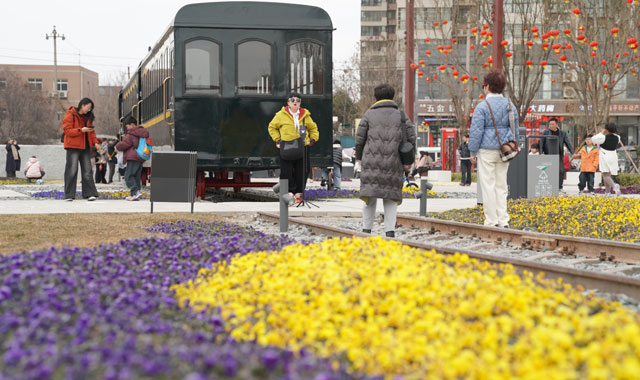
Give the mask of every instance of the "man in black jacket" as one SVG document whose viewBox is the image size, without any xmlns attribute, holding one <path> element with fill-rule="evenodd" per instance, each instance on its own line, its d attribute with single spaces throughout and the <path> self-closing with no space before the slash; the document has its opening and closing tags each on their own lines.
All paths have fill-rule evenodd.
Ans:
<svg viewBox="0 0 640 380">
<path fill-rule="evenodd" d="M 460 157 L 461 175 L 461 179 L 460 186 L 470 186 L 471 182 L 471 168 L 472 166 L 468 144 L 469 140 L 469 134 L 465 134 L 463 137 L 463 141 L 459 147 Z"/>
<path fill-rule="evenodd" d="M 558 137 L 559 149 L 558 153 L 559 157 L 559 189 L 562 191 L 565 172 L 564 165 L 564 150 L 565 144 L 568 149 L 571 157 L 574 154 L 573 147 L 566 132 L 559 129 L 558 118 L 552 117 L 549 121 L 549 128 L 543 132 L 543 135 L 552 135 Z M 545 137 L 542 140 L 542 154 L 549 154 L 549 150 L 550 144 Z"/>
</svg>

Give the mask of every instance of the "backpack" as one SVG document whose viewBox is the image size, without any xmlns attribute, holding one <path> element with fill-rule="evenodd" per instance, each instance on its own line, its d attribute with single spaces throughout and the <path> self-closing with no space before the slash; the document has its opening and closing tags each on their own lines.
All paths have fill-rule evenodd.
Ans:
<svg viewBox="0 0 640 380">
<path fill-rule="evenodd" d="M 152 138 L 144 138 L 140 137 L 139 140 L 138 147 L 136 148 L 136 152 L 138 156 L 144 160 L 149 160 L 151 156 L 153 148 L 153 143 L 151 139 Z"/>
</svg>

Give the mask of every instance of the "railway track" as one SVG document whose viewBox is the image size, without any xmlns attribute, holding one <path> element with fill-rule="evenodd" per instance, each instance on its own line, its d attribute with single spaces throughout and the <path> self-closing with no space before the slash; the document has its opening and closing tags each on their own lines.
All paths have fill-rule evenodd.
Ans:
<svg viewBox="0 0 640 380">
<path fill-rule="evenodd" d="M 528 271 L 534 273 L 544 272 L 546 278 L 562 278 L 564 282 L 575 286 L 580 285 L 586 289 L 626 295 L 640 301 L 640 278 L 632 276 L 640 274 L 640 248 L 637 244 L 621 243 L 595 239 L 577 238 L 498 228 L 419 217 L 398 216 L 397 240 L 409 246 L 422 249 L 435 250 L 443 254 L 463 253 L 473 258 L 499 264 L 510 264 L 521 271 Z M 342 217 L 333 221 L 325 216 L 320 221 L 291 217 L 289 220 L 290 226 L 297 225 L 305 227 L 314 234 L 336 237 L 358 236 L 367 237 L 371 236 L 360 231 L 359 223 L 352 222 L 349 227 Z M 257 217 L 275 223 L 279 222 L 279 215 L 274 213 L 259 213 Z M 605 265 L 605 269 L 595 267 L 600 265 Z M 580 269 L 575 266 L 580 266 L 591 269 Z M 606 257 L 600 255 L 605 252 Z"/>
</svg>

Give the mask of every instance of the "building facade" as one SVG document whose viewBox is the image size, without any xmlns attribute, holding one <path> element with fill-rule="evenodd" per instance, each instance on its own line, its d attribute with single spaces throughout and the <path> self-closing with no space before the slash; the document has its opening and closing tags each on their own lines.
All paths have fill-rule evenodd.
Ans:
<svg viewBox="0 0 640 380">
<path fill-rule="evenodd" d="M 54 65 L 24 65 L 0 64 L 0 88 L 6 85 L 7 78 L 4 77 L 8 74 L 14 74 L 23 80 L 31 86 L 33 90 L 45 93 L 55 101 L 59 121 L 64 116 L 64 112 L 71 106 L 77 106 L 79 102 L 82 98 L 87 97 L 95 101 L 98 99 L 99 91 L 99 74 L 81 66 L 77 66 L 57 65 L 57 84 L 54 88 Z"/>
</svg>

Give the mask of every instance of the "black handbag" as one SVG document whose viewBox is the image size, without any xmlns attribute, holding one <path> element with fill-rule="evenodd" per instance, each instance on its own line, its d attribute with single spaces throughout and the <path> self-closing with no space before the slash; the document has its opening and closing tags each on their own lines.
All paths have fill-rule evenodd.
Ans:
<svg viewBox="0 0 640 380">
<path fill-rule="evenodd" d="M 303 157 L 305 141 L 306 133 L 306 128 L 303 120 L 300 137 L 293 140 L 288 141 L 280 140 L 280 155 L 281 159 L 287 160 L 291 161 L 300 159 Z"/>
<path fill-rule="evenodd" d="M 401 117 L 402 139 L 398 148 L 400 159 L 402 165 L 411 165 L 415 160 L 415 148 L 412 142 L 409 141 L 408 136 L 407 130 L 408 126 L 407 123 L 408 119 L 405 113 L 401 109 Z"/>
</svg>

